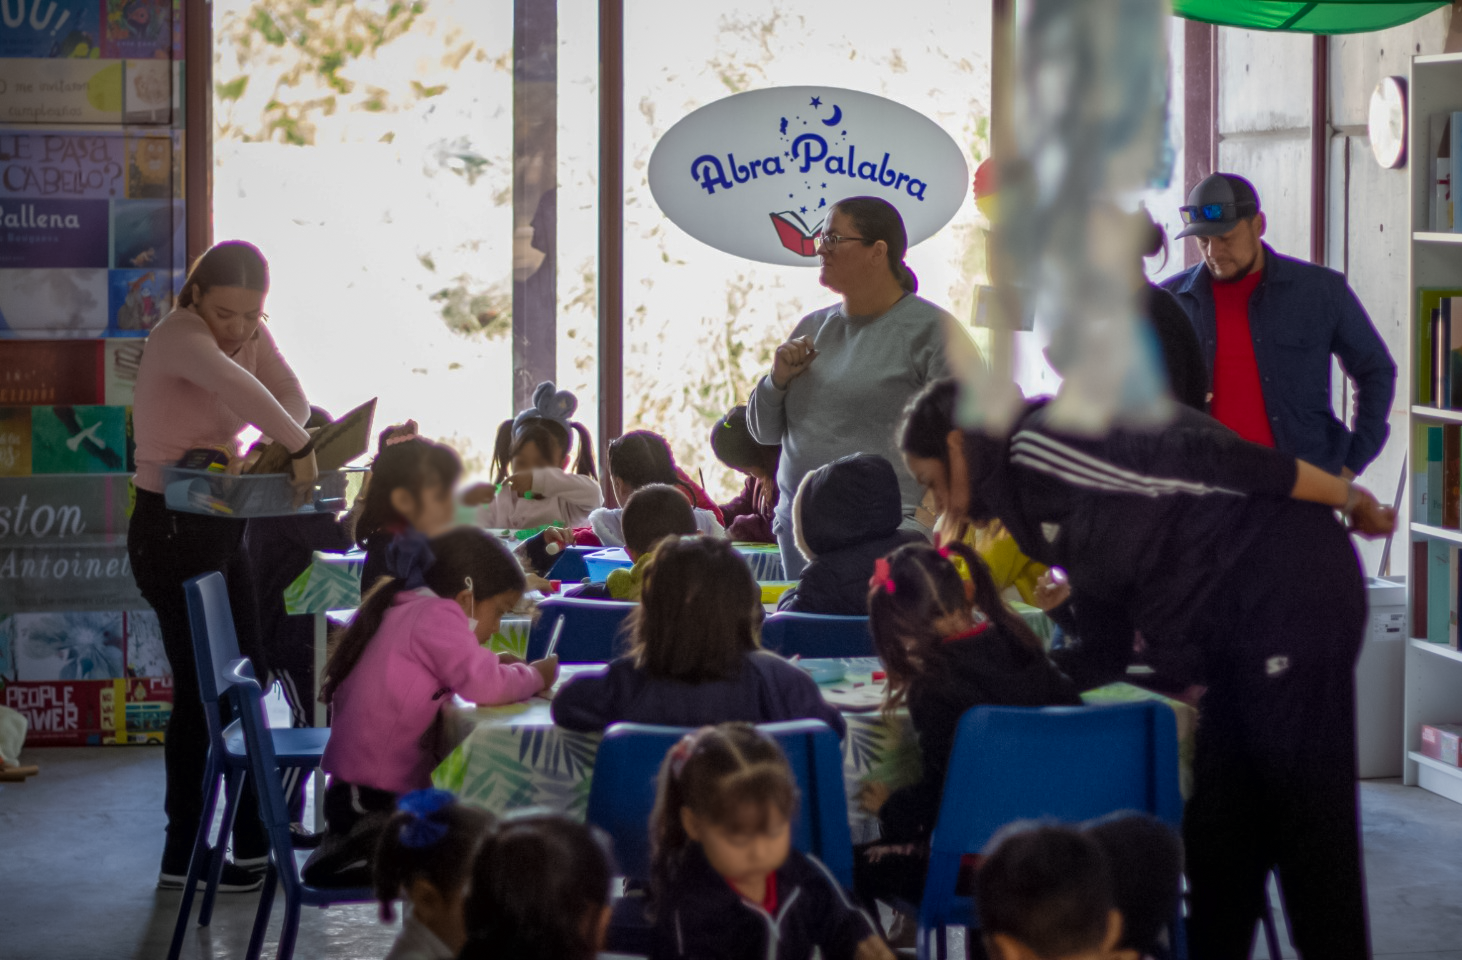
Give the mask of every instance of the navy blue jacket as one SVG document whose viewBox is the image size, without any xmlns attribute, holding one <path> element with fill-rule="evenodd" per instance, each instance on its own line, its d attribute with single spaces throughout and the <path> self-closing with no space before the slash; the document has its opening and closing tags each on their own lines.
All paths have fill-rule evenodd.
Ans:
<svg viewBox="0 0 1462 960">
<path fill-rule="evenodd" d="M 699 844 L 691 844 L 683 853 L 664 903 L 658 905 L 651 960 L 805 960 L 818 948 L 824 960 L 854 960 L 859 943 L 878 935 L 871 919 L 839 885 L 820 860 L 793 850 L 776 874 L 777 900 L 775 916 L 744 899 L 710 866 Z"/>
<path fill-rule="evenodd" d="M 605 672 L 575 676 L 562 686 L 553 699 L 552 715 L 557 726 L 585 732 L 600 732 L 617 722 L 696 727 L 734 721 L 765 723 L 812 718 L 826 722 L 842 737 L 847 725 L 839 712 L 826 702 L 809 674 L 770 651 L 757 651 L 746 655 L 743 667 L 735 678 L 695 684 L 652 677 L 626 657 L 611 662 Z"/>
<path fill-rule="evenodd" d="M 1335 474 L 1345 467 L 1359 475 L 1381 450 L 1389 433 L 1388 421 L 1398 370 L 1385 344 L 1341 273 L 1276 253 L 1266 243 L 1264 273 L 1249 303 L 1249 321 L 1264 398 L 1277 449 Z M 1216 344 L 1216 319 L 1210 274 L 1202 263 L 1162 283 L 1185 309 L 1197 332 L 1211 384 Z M 1332 413 L 1331 397 L 1331 355 L 1336 356 L 1357 387 L 1354 433 Z"/>
<path fill-rule="evenodd" d="M 793 504 L 794 532 L 799 549 L 809 560 L 797 585 L 782 595 L 778 610 L 826 615 L 867 616 L 869 583 L 876 561 L 904 544 L 927 539 L 916 533 L 899 529 L 904 518 L 899 481 L 892 465 L 881 456 L 859 453 L 842 457 L 806 475 Z"/>
</svg>

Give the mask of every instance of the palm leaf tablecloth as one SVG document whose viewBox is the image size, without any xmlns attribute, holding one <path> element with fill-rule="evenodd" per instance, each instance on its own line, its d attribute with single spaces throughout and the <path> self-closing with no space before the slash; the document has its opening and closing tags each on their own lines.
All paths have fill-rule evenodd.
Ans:
<svg viewBox="0 0 1462 960">
<path fill-rule="evenodd" d="M 585 815 L 595 753 L 600 735 L 577 733 L 554 727 L 548 701 L 536 699 L 524 703 L 478 709 L 466 704 L 452 710 L 446 727 L 456 746 L 433 773 L 433 783 L 499 815 L 529 806 L 580 818 Z M 877 819 L 862 809 L 857 800 L 863 785 L 877 781 L 894 789 L 916 781 L 921 771 L 917 744 L 905 712 L 887 718 L 876 712 L 845 712 L 848 729 L 842 745 L 850 824 L 855 843 L 878 839 Z M 1196 714 L 1193 708 L 1127 684 L 1114 684 L 1084 695 L 1088 703 L 1117 703 L 1156 698 L 1172 706 L 1178 718 L 1180 765 L 1184 797 L 1191 786 L 1191 760 Z M 851 677 L 870 673 L 878 664 L 870 658 L 843 661 Z"/>
</svg>

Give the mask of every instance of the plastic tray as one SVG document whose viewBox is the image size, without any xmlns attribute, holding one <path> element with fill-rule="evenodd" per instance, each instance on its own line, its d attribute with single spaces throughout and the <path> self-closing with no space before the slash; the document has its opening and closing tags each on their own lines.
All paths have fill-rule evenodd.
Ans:
<svg viewBox="0 0 1462 960">
<path fill-rule="evenodd" d="M 321 473 L 313 490 L 302 505 L 296 505 L 297 495 L 288 475 L 278 474 L 237 476 L 215 471 L 165 467 L 163 471 L 165 501 L 169 509 L 197 514 L 235 518 L 266 517 L 338 512 L 347 509 L 363 483 L 366 468 L 351 468 Z"/>
<path fill-rule="evenodd" d="M 623 548 L 609 548 L 587 554 L 583 559 L 588 570 L 588 577 L 593 582 L 604 582 L 611 571 L 618 568 L 628 568 L 634 565 Z"/>
</svg>

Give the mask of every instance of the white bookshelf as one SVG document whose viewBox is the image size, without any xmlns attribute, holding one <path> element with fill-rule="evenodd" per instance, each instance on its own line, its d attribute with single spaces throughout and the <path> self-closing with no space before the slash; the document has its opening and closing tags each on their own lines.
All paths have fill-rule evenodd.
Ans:
<svg viewBox="0 0 1462 960">
<path fill-rule="evenodd" d="M 1402 375 L 1401 386 L 1410 391 L 1409 462 L 1424 465 L 1427 451 L 1417 449 L 1416 426 L 1441 423 L 1462 424 L 1462 411 L 1449 411 L 1416 404 L 1415 382 L 1429 370 L 1430 358 L 1417 355 L 1419 323 L 1417 289 L 1432 287 L 1462 287 L 1462 234 L 1427 231 L 1433 186 L 1429 121 L 1433 114 L 1462 110 L 1462 54 L 1447 54 L 1413 57 L 1409 87 L 1409 125 L 1408 164 L 1411 187 L 1410 302 L 1411 376 Z M 1415 638 L 1406 643 L 1402 745 L 1405 754 L 1404 783 L 1419 786 L 1462 804 L 1462 769 L 1449 767 L 1419 753 L 1421 723 L 1462 723 L 1462 652 Z M 1437 539 L 1462 544 L 1462 532 L 1414 522 L 1410 526 L 1410 540 Z M 1408 589 L 1413 591 L 1427 570 L 1411 570 Z"/>
</svg>

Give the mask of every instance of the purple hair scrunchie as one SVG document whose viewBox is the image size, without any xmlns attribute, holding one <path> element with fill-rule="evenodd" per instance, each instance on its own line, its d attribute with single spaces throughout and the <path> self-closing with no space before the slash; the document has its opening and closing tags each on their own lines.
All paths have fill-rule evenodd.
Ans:
<svg viewBox="0 0 1462 960">
<path fill-rule="evenodd" d="M 415 529 L 409 529 L 395 535 L 391 543 L 387 546 L 385 560 L 388 574 L 402 581 L 405 589 L 418 589 L 426 585 L 425 576 L 435 559 L 427 537 Z"/>
</svg>

